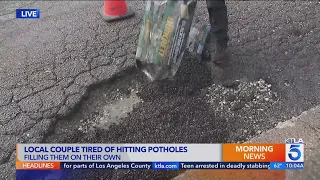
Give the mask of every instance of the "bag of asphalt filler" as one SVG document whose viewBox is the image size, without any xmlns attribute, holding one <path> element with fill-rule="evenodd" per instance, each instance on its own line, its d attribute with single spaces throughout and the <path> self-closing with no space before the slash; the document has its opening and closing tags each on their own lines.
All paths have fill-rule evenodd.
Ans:
<svg viewBox="0 0 320 180">
<path fill-rule="evenodd" d="M 147 0 L 146 3 L 145 12 L 142 26 L 140 30 L 139 41 L 136 54 L 136 65 L 151 81 L 172 78 L 176 73 L 179 67 L 185 51 L 187 48 L 188 39 L 196 7 L 197 0 L 160 0 L 156 1 L 152 0 Z"/>
</svg>

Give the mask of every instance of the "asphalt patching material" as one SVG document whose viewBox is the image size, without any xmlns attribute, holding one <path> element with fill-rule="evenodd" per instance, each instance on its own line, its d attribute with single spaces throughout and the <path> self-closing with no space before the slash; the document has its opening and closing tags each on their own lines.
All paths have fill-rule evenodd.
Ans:
<svg viewBox="0 0 320 180">
<path fill-rule="evenodd" d="M 212 109 L 215 113 L 224 118 L 227 124 L 232 124 L 231 128 L 227 128 L 229 135 L 228 142 L 241 142 L 245 140 L 248 140 L 264 131 L 273 127 L 283 118 L 275 113 L 273 112 L 279 112 L 279 108 L 281 107 L 281 102 L 277 93 L 272 91 L 272 85 L 265 82 L 265 81 L 261 79 L 257 81 L 250 82 L 243 80 L 237 81 L 236 86 L 232 88 L 228 88 L 215 84 L 206 89 L 207 102 L 211 104 Z"/>
</svg>

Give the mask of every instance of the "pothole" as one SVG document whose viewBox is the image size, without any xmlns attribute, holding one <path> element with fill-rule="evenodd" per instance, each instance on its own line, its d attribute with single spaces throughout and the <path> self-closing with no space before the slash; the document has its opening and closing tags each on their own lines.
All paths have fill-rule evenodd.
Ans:
<svg viewBox="0 0 320 180">
<path fill-rule="evenodd" d="M 217 85 L 212 82 L 210 68 L 191 59 L 184 61 L 174 81 L 149 82 L 145 81 L 144 76 L 136 71 L 128 73 L 110 82 L 104 84 L 92 90 L 87 98 L 83 100 L 81 104 L 75 112 L 69 116 L 59 120 L 54 133 L 47 138 L 46 142 L 55 143 L 218 143 L 243 142 L 261 133 L 274 127 L 278 123 L 284 120 L 281 99 L 273 90 L 271 85 L 262 80 L 252 82 L 242 79 L 231 84 Z M 169 179 L 177 174 L 165 172 L 149 172 L 113 171 L 107 174 L 100 174 L 96 177 L 103 177 L 107 179 L 124 179 L 123 177 L 139 175 L 142 179 L 153 179 L 160 177 L 164 179 Z M 79 174 L 79 178 L 84 179 L 86 174 Z"/>
<path fill-rule="evenodd" d="M 61 142 L 68 139 L 75 135 L 75 133 L 80 133 L 87 134 L 94 133 L 98 129 L 108 130 L 110 126 L 119 124 L 123 118 L 125 118 L 130 111 L 132 111 L 136 104 L 140 103 L 141 99 L 137 95 L 137 89 L 139 85 L 138 79 L 142 77 L 135 71 L 128 70 L 130 72 L 124 72 L 123 74 L 108 82 L 104 83 L 92 88 L 87 97 L 82 100 L 80 106 L 76 107 L 75 111 L 69 115 L 61 119 L 59 119 L 54 131 L 45 140 L 45 142 Z"/>
<path fill-rule="evenodd" d="M 132 111 L 136 104 L 140 103 L 142 101 L 137 95 L 137 90 L 131 88 L 127 90 L 131 91 L 130 92 L 129 95 L 125 95 L 120 93 L 119 89 L 112 93 L 114 93 L 116 98 L 112 101 L 107 103 L 102 109 L 101 111 L 102 111 L 101 115 L 94 117 L 96 118 L 90 119 L 80 120 L 81 125 L 79 126 L 78 130 L 86 133 L 87 132 L 96 128 L 105 129 L 103 130 L 108 130 L 111 125 L 118 125 L 121 121 L 122 119 L 126 118 L 128 113 Z"/>
</svg>

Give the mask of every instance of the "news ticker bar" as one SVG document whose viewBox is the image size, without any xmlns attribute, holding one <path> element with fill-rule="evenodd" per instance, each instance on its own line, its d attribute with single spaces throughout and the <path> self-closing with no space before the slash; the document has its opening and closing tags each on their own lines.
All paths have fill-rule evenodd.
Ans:
<svg viewBox="0 0 320 180">
<path fill-rule="evenodd" d="M 123 169 L 128 170 L 177 170 L 200 169 L 223 169 L 244 170 L 248 169 L 255 170 L 261 169 L 270 170 L 304 170 L 304 163 L 302 162 L 296 163 L 298 162 L 36 162 L 24 162 L 23 165 L 16 169 L 27 170 L 39 170 L 43 169 L 62 170 L 70 169 L 71 170 L 79 170 L 83 169 L 102 170 L 102 169 L 109 170 L 119 170 Z"/>
</svg>

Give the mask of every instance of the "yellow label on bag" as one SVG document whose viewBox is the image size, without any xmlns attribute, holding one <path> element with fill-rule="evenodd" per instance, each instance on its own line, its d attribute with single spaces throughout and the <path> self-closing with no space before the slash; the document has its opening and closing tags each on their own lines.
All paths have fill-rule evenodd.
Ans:
<svg viewBox="0 0 320 180">
<path fill-rule="evenodd" d="M 145 28 L 145 32 L 144 37 L 146 42 L 149 42 L 150 40 L 150 20 L 148 20 L 150 19 L 146 20 Z"/>
<path fill-rule="evenodd" d="M 174 26 L 174 19 L 172 17 L 168 17 L 163 34 L 161 38 L 160 46 L 159 51 L 159 55 L 162 57 L 166 55 L 168 51 L 168 45 L 170 41 L 171 36 Z"/>
</svg>

